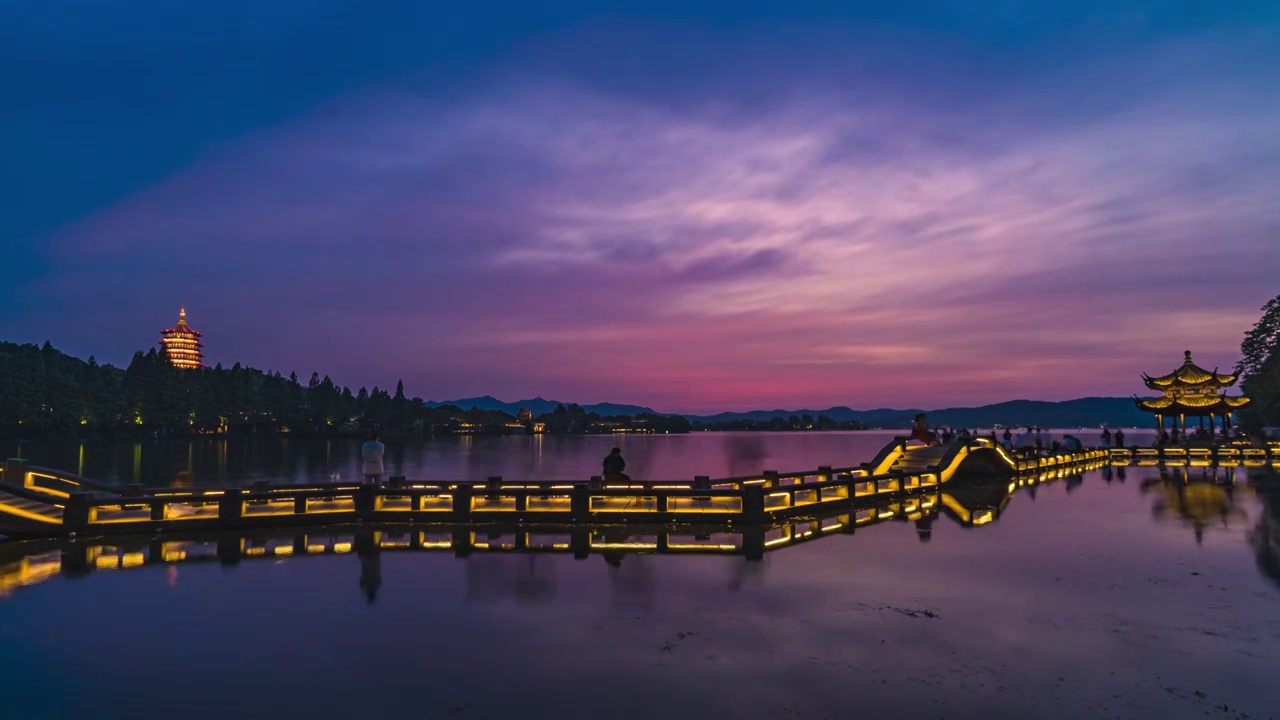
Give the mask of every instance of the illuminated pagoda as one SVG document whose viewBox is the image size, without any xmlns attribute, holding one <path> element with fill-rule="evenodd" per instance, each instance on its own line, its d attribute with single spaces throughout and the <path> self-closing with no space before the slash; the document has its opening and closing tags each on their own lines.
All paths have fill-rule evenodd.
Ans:
<svg viewBox="0 0 1280 720">
<path fill-rule="evenodd" d="M 203 345 L 200 341 L 202 334 L 196 331 L 187 324 L 185 308 L 181 308 L 177 325 L 163 331 L 161 343 L 174 366 L 185 369 L 199 368 L 203 366 L 201 361 L 203 356 L 201 349 Z"/>
<path fill-rule="evenodd" d="M 1150 389 L 1162 392 L 1164 396 L 1151 399 L 1133 398 L 1138 408 L 1156 415 L 1158 428 L 1163 430 L 1165 417 L 1170 418 L 1174 428 L 1186 431 L 1186 417 L 1196 417 L 1200 419 L 1200 426 L 1204 428 L 1204 418 L 1209 418 L 1209 430 L 1213 431 L 1215 420 L 1221 418 L 1221 426 L 1224 431 L 1230 428 L 1234 413 L 1248 405 L 1250 401 L 1247 397 L 1227 395 L 1222 389 L 1233 386 L 1238 381 L 1238 374 L 1219 374 L 1216 367 L 1212 372 L 1199 367 L 1193 362 L 1190 351 L 1186 351 L 1183 364 L 1173 372 L 1159 377 L 1153 377 L 1143 374 L 1143 380 Z"/>
</svg>

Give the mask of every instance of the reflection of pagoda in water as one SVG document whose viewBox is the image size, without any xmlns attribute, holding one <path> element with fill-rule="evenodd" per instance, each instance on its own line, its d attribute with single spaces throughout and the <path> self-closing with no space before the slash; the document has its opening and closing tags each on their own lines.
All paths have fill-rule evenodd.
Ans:
<svg viewBox="0 0 1280 720">
<path fill-rule="evenodd" d="M 1157 486 L 1161 492 L 1153 503 L 1152 512 L 1155 517 L 1175 519 L 1192 528 L 1197 544 L 1202 543 L 1206 531 L 1213 527 L 1229 528 L 1232 522 L 1248 520 L 1248 514 L 1236 503 L 1235 468 L 1203 468 L 1198 471 L 1181 468 L 1162 468 L 1158 476 L 1151 478 L 1143 483 L 1143 491 Z"/>
<path fill-rule="evenodd" d="M 1224 432 L 1230 428 L 1233 413 L 1249 404 L 1249 399 L 1242 396 L 1229 396 L 1219 391 L 1235 384 L 1238 378 L 1238 374 L 1219 374 L 1216 368 L 1211 372 L 1198 366 L 1193 362 L 1190 351 L 1186 351 L 1184 363 L 1171 373 L 1156 378 L 1143 374 L 1143 379 L 1148 388 L 1162 392 L 1164 396 L 1152 399 L 1133 398 L 1139 409 L 1157 415 L 1157 429 L 1164 429 L 1164 417 L 1170 417 L 1175 429 L 1186 430 L 1186 417 L 1198 417 L 1203 428 L 1205 416 L 1209 418 L 1208 430 L 1213 431 L 1215 419 L 1220 418 Z"/>
<path fill-rule="evenodd" d="M 200 341 L 202 334 L 196 331 L 188 325 L 186 319 L 185 308 L 181 308 L 177 325 L 162 331 L 162 338 L 161 343 L 171 361 L 174 366 L 185 369 L 190 369 L 203 367 L 202 362 L 203 354 L 201 350 L 203 345 Z"/>
</svg>

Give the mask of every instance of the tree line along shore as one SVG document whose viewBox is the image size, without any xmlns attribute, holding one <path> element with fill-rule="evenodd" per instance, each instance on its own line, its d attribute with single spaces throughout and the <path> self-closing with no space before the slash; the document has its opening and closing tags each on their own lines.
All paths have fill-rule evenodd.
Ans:
<svg viewBox="0 0 1280 720">
<path fill-rule="evenodd" d="M 172 365 L 162 349 L 136 353 L 126 369 L 69 356 L 46 342 L 43 346 L 0 342 L 0 433 L 28 439 L 47 437 L 142 437 L 221 434 L 240 435 L 291 433 L 319 436 L 353 435 L 375 430 L 390 434 L 540 434 L 681 433 L 706 430 L 833 430 L 864 429 L 863 423 L 804 415 L 766 420 L 692 421 L 682 416 L 642 413 L 635 415 L 601 415 L 568 403 L 538 415 L 433 404 L 405 394 L 402 381 L 392 390 L 340 387 L 327 376 L 312 375 L 305 385 L 298 377 L 241 366 L 180 369 Z"/>
<path fill-rule="evenodd" d="M 440 405 L 405 396 L 402 382 L 391 392 L 380 388 L 352 390 L 313 373 L 305 385 L 295 376 L 241 366 L 178 369 L 161 349 L 135 353 L 127 369 L 98 364 L 92 356 L 86 361 L 62 353 L 47 342 L 42 346 L 0 342 L 0 434 L 19 438 L 116 436 L 149 437 L 167 435 L 296 433 L 329 436 L 378 431 L 390 434 L 486 434 L 536 432 L 552 434 L 643 433 L 682 433 L 705 430 L 821 431 L 866 429 L 862 420 L 832 418 L 822 414 L 710 420 L 662 414 L 602 415 L 573 404 L 561 404 L 542 414 Z M 1244 336 L 1236 372 L 1241 375 L 1240 388 L 1252 401 L 1240 418 L 1240 426 L 1251 430 L 1280 426 L 1280 299 L 1279 295 L 1263 306 L 1261 318 Z M 945 423 L 962 427 L 985 427 L 995 422 L 1016 425 L 1047 425 L 1043 422 L 1004 417 L 1013 413 L 1003 408 L 1000 418 L 980 417 L 971 412 Z"/>
</svg>

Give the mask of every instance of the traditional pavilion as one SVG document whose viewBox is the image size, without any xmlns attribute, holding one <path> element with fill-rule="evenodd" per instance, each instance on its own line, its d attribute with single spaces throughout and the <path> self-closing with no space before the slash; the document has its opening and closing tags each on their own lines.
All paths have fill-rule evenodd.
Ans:
<svg viewBox="0 0 1280 720">
<path fill-rule="evenodd" d="M 174 366 L 185 369 L 199 368 L 203 366 L 201 361 L 203 356 L 201 349 L 203 345 L 200 341 L 202 334 L 196 331 L 187 324 L 184 306 L 180 311 L 178 324 L 168 329 L 162 331 L 162 338 L 161 343 Z"/>
<path fill-rule="evenodd" d="M 1150 389 L 1162 392 L 1164 396 L 1151 399 L 1133 398 L 1138 408 L 1156 415 L 1158 428 L 1163 430 L 1165 417 L 1170 418 L 1174 428 L 1186 431 L 1186 417 L 1199 418 L 1200 428 L 1205 426 L 1205 417 L 1209 418 L 1208 428 L 1213 432 L 1215 420 L 1221 418 L 1221 427 L 1225 431 L 1231 427 L 1234 412 L 1248 405 L 1250 401 L 1248 397 L 1227 395 L 1222 389 L 1233 386 L 1238 380 L 1238 374 L 1219 374 L 1216 367 L 1211 373 L 1193 363 L 1190 351 L 1186 351 L 1183 364 L 1173 372 L 1159 377 L 1153 377 L 1143 374 L 1143 380 Z"/>
</svg>

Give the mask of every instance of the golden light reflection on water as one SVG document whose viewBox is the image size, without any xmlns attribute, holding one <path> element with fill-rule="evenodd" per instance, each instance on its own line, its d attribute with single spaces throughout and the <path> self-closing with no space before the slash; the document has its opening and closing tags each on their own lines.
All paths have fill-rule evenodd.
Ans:
<svg viewBox="0 0 1280 720">
<path fill-rule="evenodd" d="M 1034 492 L 1038 486 L 1064 478 L 1069 493 L 1085 476 L 1059 469 L 1012 483 L 954 485 L 937 492 L 859 508 L 845 509 L 812 521 L 801 519 L 783 524 L 753 540 L 747 531 L 730 529 L 702 535 L 672 528 L 645 534 L 640 527 L 601 531 L 579 545 L 571 536 L 590 529 L 525 530 L 514 535 L 487 533 L 475 528 L 421 530 L 367 530 L 343 537 L 322 529 L 303 532 L 278 531 L 264 535 L 185 540 L 179 537 L 136 541 L 113 540 L 113 545 L 60 544 L 56 542 L 0 545 L 0 595 L 9 596 L 18 589 L 44 582 L 64 572 L 68 566 L 114 570 L 216 557 L 224 563 L 260 557 L 287 558 L 295 556 L 386 552 L 451 551 L 464 557 L 471 552 L 541 552 L 609 555 L 613 565 L 626 555 L 667 552 L 750 555 L 753 542 L 766 552 L 805 542 L 814 542 L 875 523 L 915 522 L 921 541 L 931 540 L 934 521 L 941 513 L 962 526 L 979 527 L 997 523 L 1017 495 Z M 1250 535 L 1262 570 L 1280 567 L 1280 521 L 1271 516 L 1280 506 L 1267 486 L 1248 483 L 1245 468 L 1176 468 L 1144 469 L 1139 489 L 1152 496 L 1152 516 L 1161 522 L 1180 522 L 1192 529 L 1198 542 L 1212 527 L 1239 527 L 1250 519 L 1244 503 L 1257 504 L 1261 497 L 1264 510 Z M 1117 476 L 1123 484 L 1125 468 L 1105 467 L 1090 472 L 1108 484 Z"/>
</svg>

